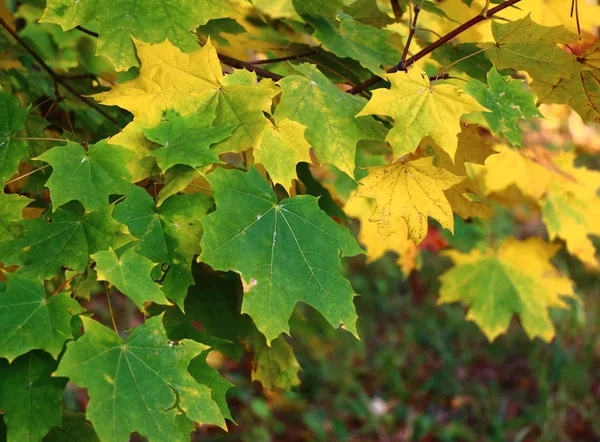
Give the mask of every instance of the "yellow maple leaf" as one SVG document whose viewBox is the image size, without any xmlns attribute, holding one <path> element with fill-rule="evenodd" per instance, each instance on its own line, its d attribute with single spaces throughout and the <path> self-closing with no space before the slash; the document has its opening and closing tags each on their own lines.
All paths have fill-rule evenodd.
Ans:
<svg viewBox="0 0 600 442">
<path fill-rule="evenodd" d="M 434 143 L 432 144 L 438 157 L 437 167 L 442 167 L 456 175 L 468 176 L 466 165 L 467 163 L 483 165 L 489 156 L 497 153 L 494 149 L 493 144 L 490 140 L 486 139 L 479 135 L 476 125 L 463 124 L 461 131 L 458 135 L 458 141 L 454 161 L 450 157 L 447 152 L 441 149 Z M 429 141 L 426 138 L 425 142 Z"/>
<path fill-rule="evenodd" d="M 299 123 L 287 119 L 283 119 L 275 125 L 269 124 L 264 128 L 260 145 L 254 149 L 254 155 L 256 162 L 261 164 L 265 167 L 274 183 L 280 184 L 288 190 L 291 186 L 293 181 L 296 177 L 296 165 L 300 162 L 311 163 L 310 154 L 310 144 L 304 139 L 305 126 Z"/>
<path fill-rule="evenodd" d="M 478 183 L 470 179 L 466 179 L 461 182 L 453 186 L 444 192 L 446 197 L 452 208 L 453 212 L 465 219 L 473 217 L 485 218 L 489 218 L 491 212 L 489 205 L 479 201 L 481 193 Z"/>
<path fill-rule="evenodd" d="M 408 229 L 408 236 L 417 244 L 423 241 L 427 233 L 427 217 L 433 217 L 444 227 L 453 232 L 454 226 L 453 211 L 444 192 L 453 186 L 463 181 L 465 177 L 459 177 L 442 168 L 433 165 L 434 157 L 427 157 L 411 161 L 404 161 L 390 165 L 367 168 L 369 174 L 359 182 L 353 197 L 374 198 L 377 204 L 377 208 L 370 220 L 378 223 L 378 232 L 385 238 L 401 230 L 405 222 Z"/>
<path fill-rule="evenodd" d="M 488 194 L 501 191 L 514 184 L 522 193 L 535 199 L 540 199 L 546 192 L 549 184 L 552 179 L 552 175 L 547 167 L 539 163 L 534 161 L 526 155 L 527 151 L 511 149 L 505 146 L 498 145 L 494 148 L 500 152 L 496 155 L 490 156 L 485 162 L 485 168 L 480 169 L 482 173 L 481 177 L 485 193 Z"/>
<path fill-rule="evenodd" d="M 386 139 L 392 146 L 395 158 L 414 152 L 423 138 L 428 136 L 454 160 L 458 142 L 457 135 L 461 130 L 460 119 L 463 114 L 479 111 L 487 111 L 476 100 L 456 86 L 448 84 L 432 84 L 424 71 L 418 67 L 414 66 L 407 72 L 399 72 L 387 75 L 387 79 L 392 83 L 390 89 L 378 89 L 374 91 L 371 99 L 357 116 L 370 115 L 383 115 L 392 117 L 394 121 L 393 127 L 389 132 Z"/>
<path fill-rule="evenodd" d="M 441 282 L 439 303 L 463 302 L 470 307 L 466 318 L 477 324 L 490 341 L 506 331 L 513 315 L 518 314 L 523 327 L 530 338 L 539 337 L 547 342 L 554 336 L 555 331 L 548 313 L 548 308 L 554 307 L 569 308 L 561 296 L 577 299 L 572 287 L 572 280 L 562 276 L 549 262 L 561 246 L 546 243 L 540 238 L 530 238 L 524 241 L 508 238 L 496 251 L 489 249 L 484 252 L 475 249 L 466 255 L 454 250 L 443 253 L 452 259 L 455 265 L 440 277 Z"/>
<path fill-rule="evenodd" d="M 563 176 L 556 176 L 550 182 L 547 193 L 541 202 L 543 220 L 546 225 L 551 239 L 560 238 L 566 242 L 567 250 L 587 264 L 595 267 L 599 266 L 594 245 L 588 235 L 600 235 L 600 197 L 596 194 L 600 186 L 600 173 L 583 168 L 574 167 L 575 157 L 573 153 L 565 153 L 556 157 L 555 161 L 559 168 L 567 175 L 574 177 L 574 181 Z"/>
<path fill-rule="evenodd" d="M 596 193 L 600 185 L 600 173 L 583 168 L 574 166 L 575 154 L 567 153 L 551 156 L 540 149 L 530 149 L 519 151 L 506 148 L 498 148 L 503 150 L 498 154 L 488 158 L 481 179 L 487 194 L 501 192 L 514 186 L 524 195 L 531 197 L 540 207 L 542 218 L 547 227 L 551 239 L 560 238 L 564 240 L 569 252 L 591 266 L 598 267 L 598 262 L 595 257 L 596 250 L 588 235 L 600 235 L 600 198 Z"/>
<path fill-rule="evenodd" d="M 406 276 L 417 267 L 416 259 L 418 255 L 419 251 L 414 241 L 408 238 L 408 228 L 405 221 L 401 221 L 399 225 L 398 230 L 387 238 L 383 238 L 378 232 L 377 223 L 369 220 L 376 208 L 375 200 L 367 198 L 353 198 L 344 206 L 344 211 L 347 215 L 360 221 L 360 232 L 358 238 L 359 242 L 364 245 L 367 253 L 366 263 L 373 262 L 384 256 L 387 251 L 395 252 L 398 256 L 396 263 L 403 271 Z"/>
<path fill-rule="evenodd" d="M 166 109 L 171 109 L 182 115 L 191 113 L 212 97 L 222 85 L 223 75 L 217 54 L 210 41 L 199 50 L 189 54 L 184 53 L 167 40 L 158 44 L 150 44 L 134 39 L 138 57 L 141 63 L 139 75 L 133 80 L 116 86 L 109 91 L 92 96 L 103 105 L 118 106 L 131 112 L 137 121 L 142 121 L 147 127 L 158 124 Z"/>
</svg>

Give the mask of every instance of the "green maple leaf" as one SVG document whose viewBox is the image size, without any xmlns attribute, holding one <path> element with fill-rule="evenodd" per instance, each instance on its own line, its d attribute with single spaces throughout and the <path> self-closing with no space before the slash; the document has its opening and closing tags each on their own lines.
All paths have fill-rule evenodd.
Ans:
<svg viewBox="0 0 600 442">
<path fill-rule="evenodd" d="M 44 437 L 43 442 L 60 442 L 71 441 L 100 442 L 96 433 L 86 418 L 85 413 L 81 412 L 73 412 L 63 409 L 62 422 L 60 426 L 56 426 Z"/>
<path fill-rule="evenodd" d="M 69 344 L 55 375 L 68 377 L 76 384 L 87 389 L 90 399 L 86 413 L 96 430 L 100 439 L 127 442 L 132 432 L 137 432 L 153 441 L 176 442 L 190 440 L 184 438 L 179 427 L 177 416 L 183 413 L 191 420 L 202 423 L 210 423 L 224 427 L 224 419 L 217 405 L 211 397 L 211 389 L 195 380 L 187 371 L 190 361 L 209 347 L 188 339 L 175 343 L 169 341 L 162 323 L 162 315 L 149 319 L 143 324 L 134 329 L 125 341 L 110 329 L 87 317 L 82 317 L 85 333 L 80 339 Z"/>
<path fill-rule="evenodd" d="M 334 327 L 342 324 L 356 336 L 356 314 L 353 302 L 354 293 L 350 284 L 341 274 L 340 256 L 353 256 L 363 252 L 350 233 L 319 210 L 317 199 L 310 196 L 297 196 L 278 203 L 274 192 L 256 169 L 252 168 L 249 172 L 217 170 L 208 176 L 218 209 L 203 219 L 204 232 L 201 243 L 202 251 L 200 259 L 217 270 L 233 270 L 239 273 L 244 281 L 245 293 L 241 311 L 250 315 L 269 343 L 283 332 L 289 332 L 288 320 L 296 303 L 301 301 L 317 308 Z"/>
<path fill-rule="evenodd" d="M 364 67 L 377 75 L 381 75 L 385 72 L 381 65 L 393 66 L 400 60 L 401 54 L 396 48 L 389 44 L 388 40 L 397 35 L 390 31 L 363 24 L 356 21 L 350 16 L 339 11 L 337 17 L 341 22 L 338 27 L 322 17 L 311 17 L 307 19 L 316 30 L 314 37 L 321 41 L 329 51 L 342 58 L 347 57 L 356 60 Z"/>
<path fill-rule="evenodd" d="M 63 266 L 80 273 L 87 267 L 89 260 L 89 255 L 103 249 L 120 246 L 129 241 L 129 236 L 123 233 L 123 226 L 117 223 L 110 215 L 110 207 L 106 205 L 104 209 L 92 211 L 82 215 L 63 209 L 59 209 L 47 220 L 43 217 L 21 223 L 25 230 L 21 237 L 3 244 L 0 250 L 0 260 L 7 264 L 20 264 L 19 274 L 27 277 L 48 279 L 55 276 Z"/>
<path fill-rule="evenodd" d="M 8 194 L 0 193 L 0 207 L 2 207 L 2 211 L 0 211 L 0 238 L 4 241 L 12 239 L 21 235 L 23 229 L 22 225 L 23 221 L 22 214 L 23 209 L 34 200 L 14 194 Z"/>
<path fill-rule="evenodd" d="M 300 384 L 300 380 L 298 376 L 301 367 L 290 344 L 281 336 L 271 342 L 271 346 L 267 346 L 263 336 L 259 335 L 255 336 L 253 368 L 250 379 L 259 381 L 264 387 L 272 390 L 276 387 L 288 390 Z"/>
<path fill-rule="evenodd" d="M 26 118 L 28 113 L 28 109 L 21 109 L 17 98 L 0 90 L 0 185 L 3 186 L 8 179 L 17 172 L 17 169 L 21 159 L 27 156 L 27 144 L 22 140 L 17 140 L 13 138 L 18 132 L 24 128 Z"/>
<path fill-rule="evenodd" d="M 305 134 L 306 139 L 313 147 L 319 162 L 332 164 L 352 177 L 355 167 L 356 145 L 359 140 L 381 140 L 385 135 L 385 127 L 369 116 L 354 117 L 365 107 L 366 100 L 343 92 L 333 84 L 313 65 L 306 63 L 293 67 L 300 75 L 290 75 L 278 82 L 283 90 L 280 103 L 275 111 L 274 118 L 278 122 L 286 118 L 300 123 L 307 127 Z"/>
<path fill-rule="evenodd" d="M 237 12 L 225 0 L 125 0 L 117 2 L 108 2 L 101 0 L 83 0 L 75 2 L 71 0 L 48 0 L 41 22 L 58 23 L 65 31 L 94 20 L 98 23 L 99 39 L 97 54 L 106 56 L 119 72 L 139 65 L 131 36 L 149 43 L 158 43 L 167 39 L 184 51 L 189 52 L 197 48 L 197 39 L 191 31 L 213 19 L 227 17 Z"/>
<path fill-rule="evenodd" d="M 48 353 L 33 351 L 16 359 L 9 365 L 6 360 L 0 358 L 0 407 L 3 411 L 3 417 L 8 429 L 7 442 L 16 442 L 40 440 L 45 436 L 52 427 L 61 425 L 61 403 L 67 379 L 50 377 L 52 373 L 56 368 L 57 364 Z"/>
<path fill-rule="evenodd" d="M 186 117 L 182 117 L 172 111 L 168 111 L 163 120 L 157 127 L 143 131 L 148 139 L 162 146 L 149 154 L 158 158 L 157 162 L 163 171 L 177 164 L 198 167 L 221 162 L 216 152 L 210 149 L 210 146 L 221 141 L 230 136 L 235 128 L 233 124 L 216 127 L 211 126 L 215 116 L 216 101 L 212 100 L 213 105 L 204 107 L 201 111 Z"/>
<path fill-rule="evenodd" d="M 504 135 L 508 141 L 515 145 L 521 146 L 523 139 L 519 124 L 520 120 L 543 117 L 536 106 L 534 97 L 523 89 L 523 82 L 513 79 L 509 76 L 505 77 L 501 76 L 496 69 L 492 68 L 488 73 L 487 85 L 474 79 L 466 85 L 464 90 L 490 111 L 481 113 L 482 117 L 486 120 L 492 132 L 497 136 Z"/>
<path fill-rule="evenodd" d="M 47 298 L 42 282 L 29 280 L 18 275 L 8 273 L 7 277 L 8 283 L 5 291 L 0 293 L 0 329 L 2 333 L 0 337 L 0 357 L 4 357 L 11 361 L 33 349 L 40 349 L 46 351 L 56 358 L 62 350 L 64 342 L 73 337 L 70 324 L 72 315 L 76 315 L 84 311 L 77 301 L 71 298 L 68 293 L 60 293 Z"/>
<path fill-rule="evenodd" d="M 55 209 L 72 200 L 79 200 L 86 209 L 96 209 L 107 205 L 111 194 L 125 194 L 130 186 L 129 180 L 133 177 L 127 168 L 127 163 L 135 157 L 135 153 L 123 147 L 108 144 L 105 139 L 85 149 L 82 145 L 69 141 L 65 146 L 56 146 L 35 159 L 49 163 L 53 168 L 53 172 L 47 183 Z"/>
<path fill-rule="evenodd" d="M 114 218 L 128 227 L 131 234 L 140 239 L 133 248 L 136 252 L 156 263 L 165 263 L 171 266 L 164 281 L 163 291 L 182 308 L 187 289 L 194 282 L 191 273 L 191 262 L 194 255 L 200 253 L 199 243 L 202 230 L 201 221 L 211 204 L 211 199 L 206 195 L 199 193 L 187 195 L 175 195 L 168 198 L 160 207 L 156 207 L 153 200 L 144 189 L 138 187 L 132 190 L 128 197 L 116 206 L 114 213 Z"/>
<path fill-rule="evenodd" d="M 139 255 L 132 248 L 126 251 L 119 258 L 113 249 L 98 252 L 90 257 L 97 263 L 95 268 L 98 280 L 108 281 L 117 287 L 119 291 L 126 295 L 136 303 L 140 310 L 145 311 L 144 307 L 144 303 L 149 301 L 160 304 L 170 304 L 166 298 L 160 287 L 151 277 L 151 273 L 156 264 L 143 256 Z"/>
<path fill-rule="evenodd" d="M 572 281 L 560 275 L 549 261 L 561 247 L 546 243 L 540 238 L 533 237 L 521 242 L 509 237 L 496 251 L 488 250 L 483 253 L 474 248 L 468 255 L 453 250 L 446 253 L 456 265 L 440 276 L 441 285 L 439 303 L 462 301 L 470 307 L 467 319 L 474 321 L 491 341 L 507 329 L 513 315 L 518 314 L 527 335 L 532 339 L 537 336 L 546 341 L 551 340 L 555 332 L 547 310 L 551 307 L 568 308 L 568 304 L 560 297 L 577 298 L 572 289 Z"/>
<path fill-rule="evenodd" d="M 529 16 L 513 22 L 503 24 L 497 21 L 492 21 L 492 32 L 496 43 L 492 45 L 485 43 L 481 44 L 487 56 L 499 70 L 506 69 L 522 70 L 528 72 L 532 79 L 553 83 L 563 77 L 568 77 L 579 69 L 574 56 L 561 49 L 557 44 L 569 43 L 577 39 L 578 35 L 566 30 L 563 26 L 548 27 L 537 24 Z"/>
<path fill-rule="evenodd" d="M 270 114 L 272 105 L 272 99 L 281 92 L 272 80 L 264 79 L 259 82 L 255 73 L 244 70 L 237 70 L 233 73 L 222 77 L 223 87 L 219 88 L 215 97 L 217 101 L 217 115 L 213 123 L 217 127 L 235 125 L 232 135 L 216 145 L 215 149 L 218 153 L 231 152 L 239 152 L 257 146 L 260 142 L 263 130 L 270 123 L 265 114 Z"/>
</svg>

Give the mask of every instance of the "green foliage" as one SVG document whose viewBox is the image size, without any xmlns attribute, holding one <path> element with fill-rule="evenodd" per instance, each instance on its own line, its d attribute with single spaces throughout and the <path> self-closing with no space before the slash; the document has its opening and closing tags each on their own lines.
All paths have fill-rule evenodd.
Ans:
<svg viewBox="0 0 600 442">
<path fill-rule="evenodd" d="M 267 389 L 295 390 L 305 376 L 295 352 L 297 336 L 314 345 L 340 327 L 339 340 L 359 337 L 356 292 L 368 303 L 379 290 L 395 291 L 390 274 L 417 277 L 433 270 L 423 251 L 455 246 L 444 253 L 453 263 L 428 278 L 440 282 L 439 303 L 461 302 L 469 308 L 467 315 L 491 341 L 505 332 L 516 315 L 528 336 L 550 342 L 558 332 L 550 309 L 581 308 L 568 267 L 556 257 L 592 268 L 600 267 L 592 235 L 600 235 L 600 173 L 580 164 L 580 152 L 561 145 L 560 154 L 540 146 L 529 134 L 544 123 L 537 103 L 568 103 L 587 122 L 598 122 L 599 43 L 574 43 L 580 36 L 546 18 L 534 2 L 511 0 L 500 2 L 462 2 L 346 0 L 124 0 L 48 0 L 0 5 L 0 182 L 0 440 L 43 440 L 128 441 L 134 432 L 152 441 L 186 441 L 199 424 L 211 424 L 227 430 L 226 420 L 239 419 L 229 408 L 231 387 L 255 380 Z M 392 271 L 380 276 L 373 263 L 389 252 L 396 253 Z M 260 399 L 250 406 L 264 421 L 274 417 Z M 599 9 L 587 6 L 590 16 L 578 24 L 587 33 Z M 232 365 L 249 368 L 225 380 L 220 371 Z M 79 388 L 87 389 L 90 404 L 72 403 Z M 353 276 L 367 268 L 374 272 L 368 285 Z M 319 429 L 319 417 L 309 416 L 305 425 Z M 475 17 L 466 23 L 466 9 Z"/>
</svg>

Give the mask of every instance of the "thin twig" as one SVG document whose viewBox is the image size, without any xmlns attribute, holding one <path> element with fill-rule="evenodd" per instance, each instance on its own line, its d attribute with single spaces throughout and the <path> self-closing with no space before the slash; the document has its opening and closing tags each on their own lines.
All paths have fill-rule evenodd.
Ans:
<svg viewBox="0 0 600 442">
<path fill-rule="evenodd" d="M 421 10 L 420 6 L 415 4 L 414 7 L 414 15 L 413 20 L 410 26 L 409 34 L 403 52 L 399 65 L 399 70 L 406 70 L 405 62 L 406 64 L 406 59 L 408 55 L 409 49 L 416 30 L 416 25 L 420 10 Z"/>
<path fill-rule="evenodd" d="M 420 51 L 406 60 L 402 67 L 407 68 L 419 60 L 473 26 L 491 17 L 495 14 L 521 1 L 522 0 L 507 0 L 507 1 L 489 10 L 485 17 L 481 14 L 464 23 Z M 348 93 L 357 94 L 367 88 L 379 83 L 383 78 L 375 76 L 370 79 L 349 90 Z M 387 73 L 393 73 L 399 71 L 401 66 L 397 65 L 387 70 Z"/>
<path fill-rule="evenodd" d="M 51 77 L 55 83 L 59 84 L 78 99 L 95 110 L 107 119 L 113 123 L 116 127 L 121 128 L 117 121 L 93 101 L 79 93 L 68 84 L 64 80 L 62 76 L 58 74 L 48 65 L 44 61 L 8 24 L 5 20 L 0 17 L 0 24 L 36 61 Z"/>
<path fill-rule="evenodd" d="M 98 33 L 87 29 L 81 26 L 77 26 L 74 28 L 90 36 L 97 38 L 99 37 L 99 35 Z"/>
<path fill-rule="evenodd" d="M 5 185 L 7 185 L 15 182 L 20 180 L 21 179 L 31 175 L 50 166 L 50 164 L 45 164 L 47 165 L 42 166 L 31 171 L 6 182 Z"/>
<path fill-rule="evenodd" d="M 290 56 L 276 58 L 260 60 L 256 60 L 243 63 L 246 65 L 258 65 L 274 63 L 286 61 L 291 61 L 296 60 L 307 57 L 313 55 L 317 53 L 314 49 L 306 52 Z"/>
<path fill-rule="evenodd" d="M 114 316 L 111 302 L 110 295 L 107 282 L 105 282 L 104 285 L 106 295 L 107 303 L 108 310 L 112 325 L 114 330 L 117 335 L 119 335 L 118 329 L 115 320 Z"/>
</svg>

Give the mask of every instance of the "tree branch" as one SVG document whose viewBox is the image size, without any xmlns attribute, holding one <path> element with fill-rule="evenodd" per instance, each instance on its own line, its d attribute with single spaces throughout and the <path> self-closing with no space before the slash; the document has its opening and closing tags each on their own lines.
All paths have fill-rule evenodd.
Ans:
<svg viewBox="0 0 600 442">
<path fill-rule="evenodd" d="M 90 36 L 97 38 L 99 37 L 99 34 L 96 32 L 92 31 L 79 25 L 74 28 Z"/>
<path fill-rule="evenodd" d="M 255 66 L 234 58 L 221 54 L 217 54 L 220 62 L 226 65 L 239 69 L 246 69 L 253 72 L 262 77 L 269 78 L 273 79 L 274 81 L 278 81 L 285 77 L 281 76 L 283 75 L 276 74 L 264 69 Z"/>
<path fill-rule="evenodd" d="M 481 14 L 464 23 L 439 39 L 432 43 L 416 54 L 406 60 L 403 66 L 399 64 L 387 70 L 387 73 L 393 73 L 398 71 L 402 68 L 406 69 L 408 67 L 465 31 L 475 25 L 491 17 L 495 14 L 517 3 L 522 0 L 508 0 L 503 3 L 487 11 L 485 15 Z M 348 93 L 357 94 L 371 86 L 372 86 L 383 80 L 381 77 L 375 76 L 364 82 L 359 84 L 348 91 Z"/>
<path fill-rule="evenodd" d="M 419 13 L 421 9 L 418 5 L 415 4 L 414 9 L 414 17 L 410 27 L 409 34 L 403 52 L 399 65 L 399 70 L 406 70 L 406 59 L 409 51 L 410 45 L 414 36 L 416 30 L 416 26 Z"/>
<path fill-rule="evenodd" d="M 298 60 L 298 59 L 307 57 L 312 55 L 316 55 L 317 53 L 314 49 L 306 52 L 294 55 L 283 57 L 269 59 L 259 60 L 244 62 L 245 65 L 251 65 L 249 66 L 274 63 L 286 61 Z"/>
<path fill-rule="evenodd" d="M 47 65 L 41 57 L 15 32 L 8 24 L 5 20 L 0 17 L 0 24 L 36 61 L 50 76 L 56 84 L 59 84 L 79 100 L 92 108 L 112 123 L 118 128 L 121 129 L 121 128 L 116 119 L 109 115 L 108 113 L 92 100 L 82 95 L 74 89 L 66 82 L 65 82 L 63 77 L 55 72 L 51 67 Z"/>
</svg>

